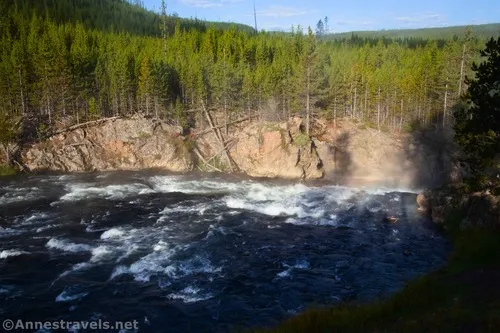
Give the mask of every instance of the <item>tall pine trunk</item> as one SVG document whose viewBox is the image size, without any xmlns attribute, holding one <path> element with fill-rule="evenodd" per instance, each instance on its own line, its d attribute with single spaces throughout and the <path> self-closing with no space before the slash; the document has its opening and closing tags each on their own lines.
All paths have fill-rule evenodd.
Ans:
<svg viewBox="0 0 500 333">
<path fill-rule="evenodd" d="M 447 111 L 447 107 L 448 89 L 448 83 L 446 83 L 445 90 L 444 102 L 443 115 L 442 124 L 443 128 L 444 128 L 446 124 Z"/>
<path fill-rule="evenodd" d="M 460 73 L 460 77 L 458 91 L 458 96 L 460 96 L 462 92 L 462 88 L 463 76 L 465 60 L 466 47 L 466 43 L 464 43 L 463 48 L 462 56 L 461 61 Z"/>
<path fill-rule="evenodd" d="M 380 112 L 381 94 L 381 90 L 379 86 L 378 91 L 378 95 L 377 112 L 377 124 L 378 130 L 380 133 Z"/>
<path fill-rule="evenodd" d="M 306 103 L 306 132 L 309 136 L 310 132 L 310 66 L 308 63 L 307 72 L 307 84 Z"/>
<path fill-rule="evenodd" d="M 21 71 L 19 68 L 18 72 L 20 88 L 21 103 L 22 109 L 22 115 L 25 115 L 25 107 L 24 96 L 22 80 L 21 75 Z"/>
</svg>

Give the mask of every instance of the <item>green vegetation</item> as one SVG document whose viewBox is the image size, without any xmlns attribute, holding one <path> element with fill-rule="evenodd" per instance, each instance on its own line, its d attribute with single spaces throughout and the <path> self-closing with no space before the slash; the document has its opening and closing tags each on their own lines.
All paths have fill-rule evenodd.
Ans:
<svg viewBox="0 0 500 333">
<path fill-rule="evenodd" d="M 228 166 L 221 156 L 215 156 L 209 161 L 209 165 L 205 164 L 205 162 L 201 161 L 200 160 L 197 166 L 199 170 L 205 172 L 205 171 L 210 172 L 214 170 L 214 168 L 224 171 L 224 170 L 228 170 Z"/>
<path fill-rule="evenodd" d="M 452 108 L 466 88 L 464 83 L 470 63 L 479 57 L 478 49 L 484 45 L 483 37 L 475 37 L 475 28 L 459 37 L 444 41 L 425 40 L 417 45 L 407 42 L 397 42 L 384 38 L 355 42 L 318 40 L 310 28 L 305 34 L 300 27 L 290 34 L 256 33 L 235 25 L 209 25 L 153 13 L 121 0 L 43 1 L 12 0 L 1 2 L 0 38 L 0 113 L 9 118 L 22 117 L 32 123 L 45 124 L 50 129 L 60 119 L 74 123 L 117 115 L 130 115 L 138 112 L 168 120 L 186 128 L 203 123 L 202 100 L 207 108 L 223 111 L 227 121 L 255 114 L 267 119 L 284 120 L 294 115 L 306 116 L 306 132 L 314 134 L 314 118 L 319 115 L 332 118 L 345 117 L 383 129 L 400 132 L 410 124 L 450 124 Z M 274 100 L 272 110 L 266 107 Z"/>
<path fill-rule="evenodd" d="M 30 18 L 34 12 L 39 17 L 48 16 L 56 25 L 78 22 L 90 29 L 116 33 L 127 33 L 145 36 L 162 36 L 159 28 L 162 24 L 162 18 L 160 14 L 147 10 L 140 5 L 134 5 L 125 0 L 80 0 L 76 1 L 64 0 L 39 0 L 35 1 L 29 0 L 3 0 L 0 4 L 1 13 L 14 12 L 22 16 Z M 204 32 L 211 24 L 217 29 L 230 29 L 234 27 L 250 33 L 255 31 L 252 27 L 241 24 L 218 22 L 209 22 L 196 19 L 181 18 L 174 13 L 166 16 L 166 28 L 168 34 L 173 34 L 177 24 L 183 30 L 197 29 Z"/>
<path fill-rule="evenodd" d="M 301 147 L 303 147 L 310 143 L 311 141 L 310 137 L 306 133 L 298 132 L 293 138 L 293 143 L 298 146 Z"/>
<path fill-rule="evenodd" d="M 500 173 L 500 82 L 500 36 L 497 40 L 492 39 L 486 44 L 486 48 L 480 54 L 488 59 L 479 65 L 473 64 L 472 69 L 476 74 L 474 79 L 466 81 L 469 86 L 467 94 L 463 98 L 464 102 L 463 107 L 456 109 L 455 114 L 456 121 L 455 128 L 457 141 L 462 147 L 466 155 L 465 161 L 470 165 L 473 174 L 469 182 L 475 191 L 487 187 L 492 187 L 500 183 L 498 177 Z"/>
<path fill-rule="evenodd" d="M 129 138 L 131 139 L 146 139 L 150 138 L 153 134 L 149 132 L 139 131 L 140 132 L 135 135 L 137 136 L 131 137 Z"/>
<path fill-rule="evenodd" d="M 500 332 L 500 287 L 497 282 L 500 278 L 500 239 L 494 220 L 488 221 L 481 226 L 464 228 L 463 219 L 472 219 L 470 207 L 449 207 L 443 228 L 453 242 L 453 251 L 446 266 L 438 270 L 409 283 L 402 291 L 387 299 L 364 304 L 349 303 L 334 307 L 310 309 L 272 329 L 258 331 L 260 332 L 451 332 Z M 458 109 L 456 121 L 457 141 L 464 149 L 474 173 L 473 180 L 480 176 L 487 180 L 481 184 L 483 190 L 499 180 L 494 175 L 485 173 L 499 152 L 500 123 L 498 117 L 500 102 L 500 38 L 497 40 L 491 39 L 482 53 L 487 59 L 480 65 L 473 64 L 472 69 L 476 72 L 476 79 L 466 81 L 470 88 L 463 99 L 466 103 L 465 107 Z M 456 185 L 453 189 L 457 195 L 462 195 L 470 190 L 470 183 Z M 491 219 L 496 219 L 495 212 L 491 212 Z M 494 190 L 492 195 L 499 195 Z"/>
<path fill-rule="evenodd" d="M 10 176 L 16 174 L 16 169 L 8 165 L 4 165 L 0 164 L 0 176 Z"/>
<path fill-rule="evenodd" d="M 452 26 L 450 27 L 429 28 L 415 29 L 402 29 L 371 31 L 359 31 L 340 33 L 326 34 L 323 38 L 327 40 L 342 40 L 346 41 L 351 40 L 358 40 L 362 39 L 366 40 L 373 39 L 379 39 L 384 38 L 388 40 L 392 40 L 396 39 L 401 41 L 434 40 L 442 40 L 463 39 L 468 26 Z M 473 37 L 481 39 L 487 39 L 493 36 L 497 36 L 500 32 L 500 23 L 494 23 L 492 24 L 472 25 Z"/>
<path fill-rule="evenodd" d="M 0 113 L 0 147 L 3 151 L 3 156 L 0 158 L 0 175 L 10 175 L 15 170 L 10 167 L 11 155 L 11 145 L 17 140 L 18 132 L 18 122 L 14 118 L 10 117 L 10 118 L 4 113 Z M 1 163 L 2 160 L 5 165 Z"/>
<path fill-rule="evenodd" d="M 261 129 L 262 132 L 270 132 L 279 131 L 283 131 L 279 124 L 266 122 L 267 123 L 264 123 Z"/>
</svg>

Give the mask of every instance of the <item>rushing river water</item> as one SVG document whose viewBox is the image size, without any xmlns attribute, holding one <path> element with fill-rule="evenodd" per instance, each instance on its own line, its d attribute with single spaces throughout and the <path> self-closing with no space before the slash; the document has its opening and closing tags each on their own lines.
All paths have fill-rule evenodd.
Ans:
<svg viewBox="0 0 500 333">
<path fill-rule="evenodd" d="M 363 301 L 387 296 L 401 289 L 408 280 L 425 273 L 444 263 L 449 246 L 427 220 L 416 214 L 415 193 L 385 189 L 365 190 L 329 185 L 256 180 L 211 176 L 150 174 L 146 172 L 70 175 L 43 175 L 0 180 L 0 319 L 49 320 L 138 320 L 143 332 L 226 332 L 236 328 L 273 325 L 309 306 L 331 304 L 350 300 Z M 387 215 L 399 218 L 396 224 L 384 220 Z"/>
</svg>

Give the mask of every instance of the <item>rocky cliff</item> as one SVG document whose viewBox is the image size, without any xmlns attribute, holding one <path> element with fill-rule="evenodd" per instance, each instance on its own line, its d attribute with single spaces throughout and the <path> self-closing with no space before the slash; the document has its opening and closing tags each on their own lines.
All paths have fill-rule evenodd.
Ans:
<svg viewBox="0 0 500 333">
<path fill-rule="evenodd" d="M 253 177 L 296 179 L 318 179 L 323 177 L 323 163 L 316 150 L 315 142 L 301 130 L 301 120 L 296 118 L 286 123 L 263 123 L 257 122 L 245 124 L 235 129 L 231 134 L 234 143 L 228 147 L 230 157 L 239 170 Z M 198 139 L 198 146 L 202 147 L 203 154 L 207 156 L 213 156 L 221 146 L 217 145 L 213 135 L 206 135 Z"/>
<path fill-rule="evenodd" d="M 454 161 L 457 149 L 454 145 L 452 133 L 448 130 L 444 130 L 432 127 L 431 129 L 416 131 L 410 134 L 404 134 L 400 133 L 392 134 L 382 132 L 347 121 L 343 121 L 335 127 L 331 122 L 323 124 L 323 130 L 318 137 L 317 147 L 318 153 L 324 164 L 325 177 L 334 180 L 338 180 L 349 185 L 372 183 L 389 187 L 424 188 L 433 188 L 438 187 L 451 179 L 459 178 L 462 172 Z"/>
<path fill-rule="evenodd" d="M 195 169 L 206 170 L 237 170 L 255 177 L 275 177 L 293 179 L 317 179 L 322 178 L 349 185 L 372 183 L 379 185 L 406 187 L 424 187 L 438 185 L 448 177 L 453 167 L 449 137 L 440 141 L 434 138 L 425 138 L 430 134 L 392 135 L 360 126 L 350 122 L 319 122 L 313 137 L 305 135 L 300 118 L 295 118 L 285 123 L 242 122 L 231 127 L 224 144 L 229 154 L 225 154 L 220 141 L 214 133 L 195 128 L 190 135 L 182 136 L 181 129 L 158 121 L 137 116 L 129 119 L 116 119 L 63 132 L 24 148 L 21 155 L 22 163 L 31 170 L 76 171 L 111 170 L 128 170 L 148 168 L 156 168 L 179 172 L 187 172 Z"/>
<path fill-rule="evenodd" d="M 417 202 L 419 206 L 419 210 L 431 217 L 434 223 L 448 228 L 453 227 L 457 227 L 461 229 L 476 228 L 500 230 L 500 196 L 494 194 L 489 191 L 484 191 L 472 193 L 465 191 L 457 185 L 448 185 L 439 189 L 433 190 L 426 190 L 420 193 L 417 197 Z M 450 223 L 457 223 L 457 225 L 450 225 Z"/>
<path fill-rule="evenodd" d="M 184 147 L 183 140 L 179 137 L 177 129 L 157 122 L 139 117 L 131 119 L 116 119 L 98 125 L 80 128 L 53 136 L 44 141 L 36 143 L 23 150 L 22 155 L 22 162 L 31 170 L 44 170 L 74 172 L 82 171 L 129 170 L 147 168 L 158 168 L 178 172 L 190 171 L 193 167 L 193 162 L 188 149 Z"/>
</svg>

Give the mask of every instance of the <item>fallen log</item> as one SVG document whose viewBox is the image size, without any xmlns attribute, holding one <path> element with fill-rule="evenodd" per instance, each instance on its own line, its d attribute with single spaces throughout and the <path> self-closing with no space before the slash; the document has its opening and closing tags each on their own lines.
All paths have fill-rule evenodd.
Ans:
<svg viewBox="0 0 500 333">
<path fill-rule="evenodd" d="M 219 169 L 209 163 L 202 155 L 199 151 L 198 148 L 195 147 L 193 150 L 198 157 L 199 158 L 200 158 L 205 165 L 211 168 L 216 171 L 221 172 L 223 171 Z M 204 171 L 200 169 L 202 168 L 197 168 L 201 170 L 199 171 Z"/>
<path fill-rule="evenodd" d="M 50 133 L 48 137 L 60 134 L 69 131 L 88 126 L 92 125 L 96 125 L 105 122 L 118 119 L 122 117 L 120 116 L 115 116 L 113 117 L 109 117 L 83 123 L 75 125 L 73 125 L 58 131 Z"/>
<path fill-rule="evenodd" d="M 236 143 L 235 140 L 236 139 L 231 139 L 227 141 L 226 140 L 226 144 L 223 149 L 222 149 L 212 156 L 207 160 L 208 164 L 210 162 L 219 155 L 225 151 L 227 151 L 230 147 Z"/>
<path fill-rule="evenodd" d="M 228 126 L 231 125 L 249 120 L 256 117 L 257 116 L 250 116 L 242 118 L 241 118 L 227 123 Z M 205 134 L 209 133 L 213 131 L 212 128 L 210 128 L 196 133 L 192 135 L 197 136 L 201 136 Z M 216 128 L 222 128 L 226 125 L 217 125 Z"/>
<path fill-rule="evenodd" d="M 13 161 L 19 168 L 20 172 L 31 173 L 31 170 L 27 167 L 24 166 L 16 160 L 13 160 Z"/>
<path fill-rule="evenodd" d="M 202 100 L 201 102 L 203 110 L 204 111 L 212 131 L 213 131 L 220 146 L 220 147 L 223 151 L 229 168 L 231 172 L 234 171 L 233 165 L 230 157 L 224 144 L 224 140 L 222 135 L 219 129 L 215 126 L 211 116 L 205 107 L 205 106 Z"/>
</svg>

